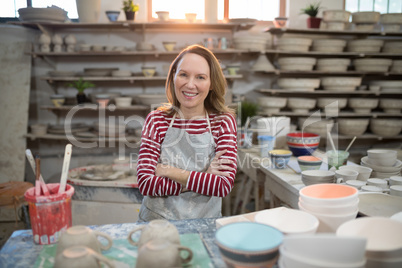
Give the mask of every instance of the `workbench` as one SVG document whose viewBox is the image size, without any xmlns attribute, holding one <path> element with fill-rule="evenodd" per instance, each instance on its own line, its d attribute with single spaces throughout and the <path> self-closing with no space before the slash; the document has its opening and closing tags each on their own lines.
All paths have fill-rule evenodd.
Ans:
<svg viewBox="0 0 402 268">
<path fill-rule="evenodd" d="M 36 260 L 44 246 L 34 244 L 32 230 L 19 230 L 14 232 L 0 251 L 0 267 L 4 268 L 33 267 Z M 171 221 L 177 228 L 180 235 L 185 234 L 198 234 L 206 249 L 213 265 L 211 268 L 227 267 L 221 257 L 217 245 L 215 244 L 216 220 L 214 217 L 209 219 L 199 219 L 189 220 Z M 92 226 L 87 226 L 90 228 L 107 234 L 111 236 L 113 240 L 118 239 L 126 239 L 130 231 L 139 226 L 147 223 L 125 223 L 123 224 L 115 224 Z"/>
</svg>

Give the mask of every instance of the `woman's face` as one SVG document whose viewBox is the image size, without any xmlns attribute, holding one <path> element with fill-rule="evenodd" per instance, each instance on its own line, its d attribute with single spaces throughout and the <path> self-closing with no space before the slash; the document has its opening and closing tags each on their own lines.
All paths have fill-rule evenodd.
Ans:
<svg viewBox="0 0 402 268">
<path fill-rule="evenodd" d="M 184 115 L 199 116 L 204 114 L 204 102 L 209 92 L 211 83 L 210 76 L 210 69 L 206 60 L 200 55 L 192 53 L 189 53 L 184 56 L 178 64 L 174 78 L 175 94 L 180 104 L 180 108 Z"/>
</svg>

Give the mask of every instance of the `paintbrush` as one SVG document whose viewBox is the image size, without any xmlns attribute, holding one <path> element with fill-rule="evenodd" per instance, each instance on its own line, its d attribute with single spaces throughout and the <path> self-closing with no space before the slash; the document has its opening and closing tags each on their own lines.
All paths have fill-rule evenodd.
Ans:
<svg viewBox="0 0 402 268">
<path fill-rule="evenodd" d="M 29 163 L 33 171 L 35 176 L 36 176 L 36 166 L 34 158 L 32 153 L 30 149 L 26 149 L 25 153 Z M 47 196 L 50 195 L 49 191 L 45 182 L 41 174 L 40 175 L 39 179 L 40 181 L 41 187 L 44 194 L 45 195 Z"/>
<path fill-rule="evenodd" d="M 36 171 L 35 178 L 36 176 L 35 185 L 35 195 L 40 197 L 41 193 L 40 177 L 40 159 L 38 155 L 36 155 L 35 158 L 36 167 Z"/>
</svg>

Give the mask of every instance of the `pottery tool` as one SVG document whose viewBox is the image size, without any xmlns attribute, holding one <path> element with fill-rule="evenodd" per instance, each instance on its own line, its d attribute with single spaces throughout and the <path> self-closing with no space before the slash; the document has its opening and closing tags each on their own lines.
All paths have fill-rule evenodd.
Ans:
<svg viewBox="0 0 402 268">
<path fill-rule="evenodd" d="M 40 179 L 40 159 L 38 155 L 36 155 L 35 158 L 36 169 L 35 176 L 35 194 L 36 196 L 40 196 L 41 194 L 41 189 L 40 182 L 39 177 Z"/>
<path fill-rule="evenodd" d="M 69 168 L 71 157 L 72 150 L 72 146 L 71 144 L 67 144 L 65 148 L 65 151 L 63 165 L 61 175 L 59 190 L 58 192 L 59 194 L 64 192 L 65 191 L 67 178 Z"/>
<path fill-rule="evenodd" d="M 334 142 L 331 135 L 329 131 L 328 130 L 327 134 L 332 148 L 335 154 L 337 154 L 337 152 L 336 148 L 334 144 Z"/>
<path fill-rule="evenodd" d="M 35 176 L 36 176 L 36 167 L 35 160 L 32 153 L 30 149 L 27 149 L 25 152 L 26 156 L 31 167 L 33 171 Z M 41 174 L 39 174 L 39 178 L 41 187 L 44 194 L 45 195 L 47 196 L 50 195 L 48 188 Z"/>
<path fill-rule="evenodd" d="M 276 132 L 274 136 L 276 137 L 285 127 L 284 125 L 280 130 Z"/>
<path fill-rule="evenodd" d="M 356 136 L 354 136 L 354 137 L 345 150 L 345 152 L 349 152 L 348 151 L 356 139 Z"/>
</svg>

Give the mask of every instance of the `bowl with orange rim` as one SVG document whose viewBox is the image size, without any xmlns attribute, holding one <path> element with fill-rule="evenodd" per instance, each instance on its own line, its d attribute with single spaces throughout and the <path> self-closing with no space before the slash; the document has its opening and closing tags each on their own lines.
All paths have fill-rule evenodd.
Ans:
<svg viewBox="0 0 402 268">
<path fill-rule="evenodd" d="M 322 164 L 322 159 L 314 156 L 308 155 L 305 156 L 301 156 L 297 157 L 297 161 L 301 170 L 301 171 L 310 170 L 319 170 Z"/>
</svg>

